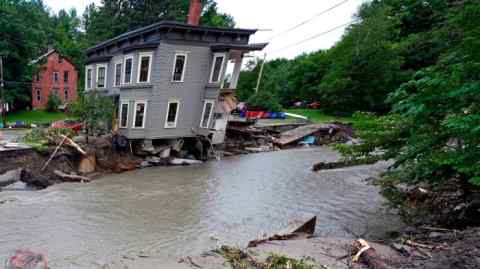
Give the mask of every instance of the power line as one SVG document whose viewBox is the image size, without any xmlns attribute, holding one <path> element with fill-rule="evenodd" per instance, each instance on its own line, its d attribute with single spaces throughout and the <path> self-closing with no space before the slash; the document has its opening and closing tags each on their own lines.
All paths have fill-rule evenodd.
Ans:
<svg viewBox="0 0 480 269">
<path fill-rule="evenodd" d="M 354 20 L 349 22 L 333 28 L 318 34 L 303 40 L 289 45 L 279 49 L 273 51 L 268 54 L 273 54 L 290 48 L 304 43 L 315 39 L 339 29 L 343 28 L 354 23 L 358 21 L 359 20 Z"/>
<path fill-rule="evenodd" d="M 329 12 L 341 6 L 350 1 L 351 0 L 345 0 L 323 11 L 304 21 L 290 28 L 271 37 L 266 41 L 269 42 L 278 37 L 282 35 L 290 32 L 299 28 L 304 25 Z"/>
</svg>

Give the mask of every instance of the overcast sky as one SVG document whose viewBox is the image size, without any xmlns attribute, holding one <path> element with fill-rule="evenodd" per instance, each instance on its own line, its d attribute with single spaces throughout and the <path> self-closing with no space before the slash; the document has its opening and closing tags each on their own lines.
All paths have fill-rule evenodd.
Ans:
<svg viewBox="0 0 480 269">
<path fill-rule="evenodd" d="M 336 5 L 346 0 L 297 0 L 293 1 L 281 0 L 217 0 L 220 10 L 233 15 L 238 27 L 245 28 L 264 29 L 251 38 L 251 42 L 266 42 L 273 36 L 295 26 Z M 292 58 L 302 53 L 328 48 L 335 44 L 341 37 L 344 31 L 344 27 L 309 41 L 285 49 L 284 48 L 302 41 L 351 21 L 359 6 L 368 0 L 350 0 L 336 8 L 316 18 L 290 33 L 280 35 L 272 40 L 265 50 L 269 59 L 283 57 Z M 69 9 L 73 7 L 77 9 L 78 14 L 82 14 L 86 6 L 93 2 L 98 4 L 101 0 L 43 0 L 55 13 L 62 9 Z"/>
</svg>

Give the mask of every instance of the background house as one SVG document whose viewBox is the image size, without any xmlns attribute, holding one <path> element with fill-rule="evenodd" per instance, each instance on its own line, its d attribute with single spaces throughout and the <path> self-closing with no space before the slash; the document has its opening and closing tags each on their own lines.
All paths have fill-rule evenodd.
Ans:
<svg viewBox="0 0 480 269">
<path fill-rule="evenodd" d="M 67 59 L 63 57 L 54 49 L 50 49 L 48 52 L 31 62 L 33 64 L 40 64 L 40 66 L 37 73 L 33 75 L 32 82 L 32 109 L 43 109 L 46 105 L 50 94 L 55 94 L 60 99 L 62 103 L 66 103 L 74 101 L 78 99 L 77 89 L 78 73 L 74 65 Z"/>
</svg>

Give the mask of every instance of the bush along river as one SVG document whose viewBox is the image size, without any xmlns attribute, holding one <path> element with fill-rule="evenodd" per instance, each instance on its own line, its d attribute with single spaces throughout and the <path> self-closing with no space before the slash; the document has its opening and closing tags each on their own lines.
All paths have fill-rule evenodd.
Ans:
<svg viewBox="0 0 480 269">
<path fill-rule="evenodd" d="M 187 255 L 198 255 L 221 244 L 245 246 L 248 241 L 284 229 L 298 212 L 315 214 L 317 218 L 316 237 L 354 238 L 361 233 L 368 239 L 382 238 L 388 231 L 397 229 L 403 225 L 400 217 L 389 211 L 377 188 L 366 183 L 365 179 L 376 176 L 387 168 L 388 164 L 382 163 L 318 172 L 311 171 L 312 164 L 321 161 L 336 161 L 340 156 L 330 149 L 324 147 L 281 151 L 232 157 L 218 161 L 212 161 L 202 165 L 183 167 L 157 167 L 106 176 L 89 184 L 73 183 L 59 184 L 37 192 L 20 192 L 8 191 L 0 192 L 0 201 L 5 201 L 0 206 L 0 260 L 4 261 L 17 249 L 28 248 L 48 255 L 50 268 L 97 268 L 120 256 L 139 255 L 176 260 Z"/>
</svg>

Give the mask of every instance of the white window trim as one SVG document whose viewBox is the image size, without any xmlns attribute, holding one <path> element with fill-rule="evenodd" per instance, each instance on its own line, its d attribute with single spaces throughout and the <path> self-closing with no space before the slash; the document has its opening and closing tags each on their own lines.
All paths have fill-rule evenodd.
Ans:
<svg viewBox="0 0 480 269">
<path fill-rule="evenodd" d="M 121 84 L 126 84 L 126 85 L 134 83 L 133 82 L 133 69 L 134 59 L 133 55 L 126 55 L 123 62 L 122 73 L 122 79 Z M 126 62 L 129 58 L 130 59 L 132 60 L 130 76 L 130 80 L 127 84 L 127 82 L 125 82 L 126 74 Z"/>
<path fill-rule="evenodd" d="M 180 109 L 181 103 L 180 99 L 170 99 L 168 102 L 167 106 L 167 110 L 165 120 L 164 128 L 168 129 L 172 129 L 177 127 L 178 118 Z M 175 121 L 174 121 L 173 125 L 169 125 L 168 118 L 168 116 L 170 108 L 170 104 L 172 104 L 173 103 L 177 103 L 177 109 L 175 117 Z"/>
<path fill-rule="evenodd" d="M 147 101 L 145 100 L 136 100 L 134 106 L 134 112 L 132 128 L 135 129 L 144 129 L 145 127 L 146 120 L 147 114 Z M 144 115 L 141 127 L 136 127 L 137 105 L 140 104 L 145 104 L 145 108 Z"/>
<path fill-rule="evenodd" d="M 172 72 L 171 82 L 178 83 L 183 83 L 184 81 L 188 59 L 188 53 L 186 52 L 179 52 L 175 53 Z M 181 77 L 181 80 L 179 81 L 174 80 L 174 76 L 176 67 L 177 59 L 178 56 L 185 56 L 185 59 Z"/>
<path fill-rule="evenodd" d="M 107 77 L 108 71 L 108 64 L 98 64 L 96 70 L 96 88 L 103 88 L 101 89 L 107 88 L 107 84 L 108 80 L 107 81 L 108 75 Z M 104 85 L 103 87 L 99 87 L 98 85 L 99 77 L 99 69 L 101 68 L 103 67 L 105 68 L 105 72 Z"/>
<path fill-rule="evenodd" d="M 114 65 L 114 87 L 120 87 L 122 85 L 124 72 L 123 71 L 123 61 L 116 61 Z M 117 65 L 122 65 L 120 72 L 120 80 L 117 86 Z"/>
<path fill-rule="evenodd" d="M 55 83 L 59 83 L 60 81 L 60 75 L 58 71 L 54 71 L 53 74 L 53 82 Z M 57 74 L 57 80 L 55 80 L 55 74 Z"/>
<path fill-rule="evenodd" d="M 206 129 L 210 129 L 210 125 L 212 116 L 214 114 L 215 102 L 214 100 L 205 100 L 204 102 L 202 114 L 201 115 L 200 128 Z M 204 115 L 206 111 L 206 107 L 208 103 L 212 104 L 212 109 L 211 109 L 209 117 L 207 121 L 207 127 L 203 127 L 204 119 Z"/>
<path fill-rule="evenodd" d="M 213 59 L 210 76 L 209 83 L 213 83 L 217 84 L 221 82 L 222 80 L 222 76 L 225 63 L 226 55 L 225 53 L 215 53 Z M 223 57 L 223 58 L 220 71 L 219 74 L 218 81 L 213 81 L 213 77 L 215 69 L 215 65 L 217 58 L 220 58 L 218 57 Z"/>
<path fill-rule="evenodd" d="M 93 68 L 92 66 L 88 66 L 86 67 L 85 78 L 85 89 L 88 90 L 93 88 L 93 81 L 94 83 L 93 76 Z M 89 87 L 88 82 L 88 73 L 89 69 L 91 72 L 91 76 L 92 74 L 91 80 L 91 84 Z"/>
<path fill-rule="evenodd" d="M 153 52 L 150 52 L 146 53 L 139 53 L 137 68 L 137 83 L 150 83 L 151 78 L 150 80 L 152 66 Z M 141 61 L 143 57 L 148 57 L 149 59 L 149 64 L 147 76 L 147 81 L 140 82 L 141 66 Z"/>
<path fill-rule="evenodd" d="M 125 129 L 128 128 L 130 109 L 130 101 L 128 100 L 122 100 L 120 101 L 119 118 L 119 128 Z M 127 104 L 126 126 L 122 126 L 122 120 L 123 110 L 123 106 L 125 104 Z"/>
</svg>

